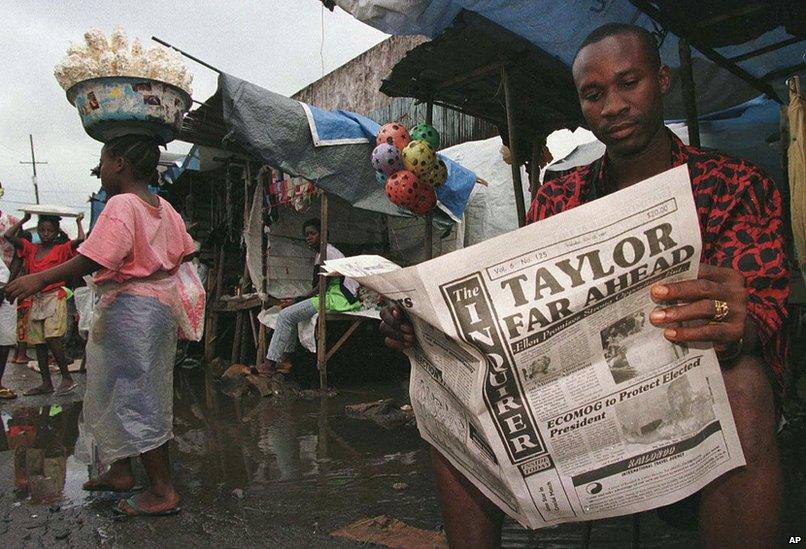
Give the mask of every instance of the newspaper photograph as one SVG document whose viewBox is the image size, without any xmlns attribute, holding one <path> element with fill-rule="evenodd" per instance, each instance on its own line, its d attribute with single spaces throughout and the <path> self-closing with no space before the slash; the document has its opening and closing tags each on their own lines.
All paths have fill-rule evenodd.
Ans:
<svg viewBox="0 0 806 549">
<path fill-rule="evenodd" d="M 324 262 L 327 274 L 353 277 L 363 285 L 400 304 L 414 325 L 418 344 L 407 352 L 411 362 L 410 395 L 421 435 L 510 516 L 529 528 L 629 514 L 669 504 L 693 494 L 727 471 L 745 464 L 716 356 L 710 345 L 674 345 L 663 337 L 662 330 L 650 324 L 648 315 L 655 308 L 649 288 L 656 283 L 696 278 L 701 254 L 701 237 L 687 168 L 683 165 L 611 195 L 515 231 L 405 269 L 379 256 L 359 256 Z"/>
</svg>

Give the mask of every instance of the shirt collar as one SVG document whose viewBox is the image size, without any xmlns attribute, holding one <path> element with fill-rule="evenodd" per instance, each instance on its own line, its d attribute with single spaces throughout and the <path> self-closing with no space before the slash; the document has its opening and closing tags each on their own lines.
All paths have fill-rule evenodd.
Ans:
<svg viewBox="0 0 806 549">
<path fill-rule="evenodd" d="M 593 165 L 598 167 L 592 170 L 592 178 L 587 190 L 588 200 L 592 200 L 609 194 L 618 190 L 614 184 L 608 176 L 608 157 L 606 153 Z M 687 163 L 690 153 L 688 148 L 677 135 L 667 128 L 665 129 L 670 138 L 671 146 L 671 162 L 673 168 Z"/>
</svg>

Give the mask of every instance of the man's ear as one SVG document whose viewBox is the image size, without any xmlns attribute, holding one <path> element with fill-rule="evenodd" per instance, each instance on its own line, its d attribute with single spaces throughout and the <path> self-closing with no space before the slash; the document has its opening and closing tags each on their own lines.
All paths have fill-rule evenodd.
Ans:
<svg viewBox="0 0 806 549">
<path fill-rule="evenodd" d="M 670 71 L 669 67 L 666 65 L 662 65 L 658 71 L 658 78 L 660 90 L 662 96 L 666 96 L 669 91 L 671 82 Z"/>
</svg>

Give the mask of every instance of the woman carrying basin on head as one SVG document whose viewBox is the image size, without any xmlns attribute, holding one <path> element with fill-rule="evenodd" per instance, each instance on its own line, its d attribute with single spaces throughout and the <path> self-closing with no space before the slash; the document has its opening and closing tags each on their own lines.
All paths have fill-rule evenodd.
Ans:
<svg viewBox="0 0 806 549">
<path fill-rule="evenodd" d="M 173 514 L 179 510 L 179 497 L 171 481 L 168 445 L 172 432 L 173 408 L 173 367 L 176 350 L 178 322 L 184 309 L 179 293 L 182 283 L 176 275 L 182 262 L 196 250 L 182 219 L 168 202 L 149 192 L 148 187 L 155 177 L 159 153 L 158 143 L 148 137 L 128 135 L 110 141 L 102 149 L 99 173 L 109 199 L 90 236 L 73 259 L 55 268 L 16 280 L 8 286 L 7 294 L 18 299 L 35 293 L 54 280 L 80 277 L 92 272 L 100 295 L 87 345 L 87 386 L 75 457 L 90 464 L 95 456 L 110 467 L 106 473 L 84 484 L 85 490 L 123 492 L 132 490 L 135 484 L 131 459 L 140 456 L 150 481 L 148 489 L 120 502 L 116 511 L 129 516 Z"/>
</svg>

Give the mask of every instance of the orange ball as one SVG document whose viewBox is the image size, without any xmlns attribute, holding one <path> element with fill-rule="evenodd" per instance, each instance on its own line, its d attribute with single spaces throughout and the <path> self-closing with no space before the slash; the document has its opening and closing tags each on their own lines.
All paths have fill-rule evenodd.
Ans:
<svg viewBox="0 0 806 549">
<path fill-rule="evenodd" d="M 382 126 L 376 138 L 376 146 L 384 143 L 392 145 L 401 151 L 410 143 L 411 139 L 407 129 L 404 125 L 394 122 Z"/>
<path fill-rule="evenodd" d="M 418 215 L 424 215 L 433 208 L 436 203 L 436 197 L 433 188 L 418 179 L 416 175 L 407 170 L 400 170 L 389 176 L 385 189 L 389 200 L 393 203 Z"/>
</svg>

